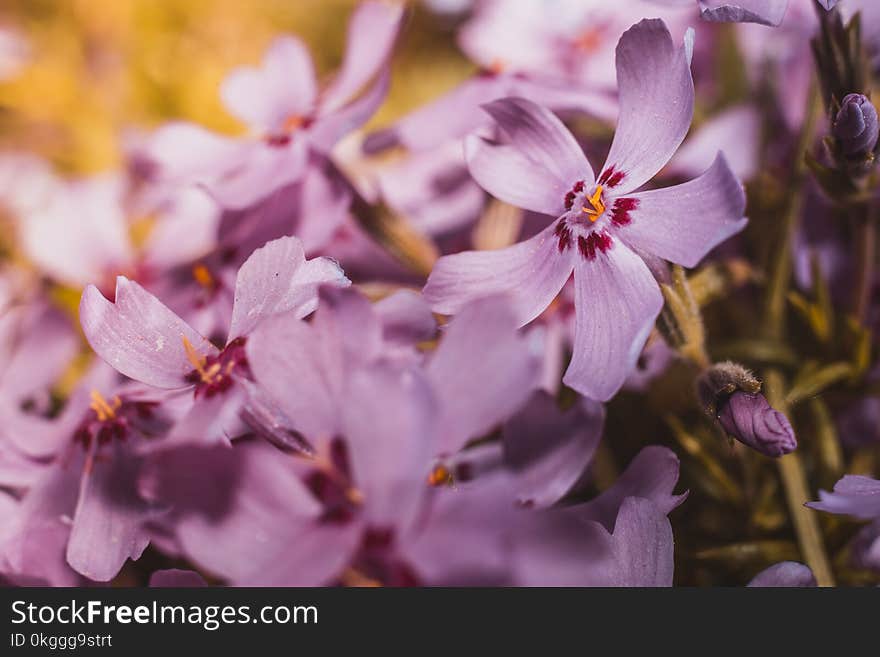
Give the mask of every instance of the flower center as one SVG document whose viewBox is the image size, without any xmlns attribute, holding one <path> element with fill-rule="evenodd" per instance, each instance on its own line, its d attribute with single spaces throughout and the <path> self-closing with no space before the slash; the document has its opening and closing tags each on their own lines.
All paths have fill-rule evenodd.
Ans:
<svg viewBox="0 0 880 657">
<path fill-rule="evenodd" d="M 272 132 L 265 137 L 265 141 L 271 146 L 278 147 L 282 147 L 290 144 L 294 133 L 303 128 L 307 127 L 311 121 L 309 117 L 295 114 L 287 117 L 283 122 L 277 132 Z"/>
<path fill-rule="evenodd" d="M 90 407 L 95 413 L 99 422 L 106 422 L 116 418 L 116 411 L 121 407 L 121 400 L 118 396 L 114 396 L 110 402 L 105 399 L 98 390 L 93 389 L 90 393 L 91 402 Z"/>
<path fill-rule="evenodd" d="M 237 369 L 239 374 L 250 378 L 250 372 L 244 348 L 245 338 L 241 337 L 231 342 L 218 355 L 204 356 L 200 354 L 186 337 L 182 336 L 184 346 L 188 360 L 195 368 L 184 378 L 189 382 L 196 385 L 195 395 L 209 398 L 230 388 L 234 381 L 233 374 Z"/>
<path fill-rule="evenodd" d="M 586 198 L 586 202 L 582 208 L 582 212 L 586 213 L 591 222 L 595 222 L 605 211 L 606 207 L 602 198 L 603 186 L 598 184 L 593 194 L 593 195 Z"/>
<path fill-rule="evenodd" d="M 596 52 L 601 46 L 603 39 L 603 31 L 602 27 L 591 25 L 578 34 L 573 41 L 575 48 L 585 53 L 590 54 Z"/>
<path fill-rule="evenodd" d="M 583 180 L 576 182 L 566 195 L 564 201 L 565 212 L 559 219 L 554 230 L 557 239 L 559 252 L 562 253 L 575 246 L 583 259 L 592 260 L 599 254 L 607 252 L 613 245 L 612 233 L 615 229 L 628 225 L 632 220 L 631 213 L 639 207 L 639 199 L 622 197 L 606 199 L 605 192 L 619 184 L 626 174 L 615 171 L 613 166 L 603 172 L 591 194 L 585 192 L 586 186 Z"/>
</svg>

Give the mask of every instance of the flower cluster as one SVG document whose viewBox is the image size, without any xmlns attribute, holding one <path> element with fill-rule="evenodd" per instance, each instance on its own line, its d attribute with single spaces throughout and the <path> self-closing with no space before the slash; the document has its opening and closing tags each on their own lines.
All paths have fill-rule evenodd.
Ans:
<svg viewBox="0 0 880 657">
<path fill-rule="evenodd" d="M 0 155 L 0 199 L 13 236 L 0 247 L 0 580 L 11 585 L 130 584 L 272 586 L 668 586 L 677 583 L 789 586 L 875 581 L 880 568 L 878 447 L 876 213 L 878 117 L 869 93 L 880 51 L 880 17 L 870 3 L 796 0 L 635 0 L 613 10 L 601 1 L 480 0 L 415 8 L 397 2 L 365 0 L 350 15 L 342 60 L 331 76 L 319 76 L 306 43 L 292 34 L 272 40 L 260 62 L 230 71 L 219 88 L 220 101 L 245 129 L 233 137 L 181 119 L 125 135 L 123 167 L 96 175 L 68 179 L 37 155 L 9 151 Z M 423 11 L 434 11 L 478 70 L 450 91 L 389 121 L 376 117 L 395 81 L 393 59 Z M 822 59 L 843 43 L 846 76 Z M 812 509 L 871 521 L 861 529 Z M 674 553 L 673 530 L 687 536 L 687 554 Z M 826 92 L 827 120 L 821 124 L 818 88 Z"/>
</svg>

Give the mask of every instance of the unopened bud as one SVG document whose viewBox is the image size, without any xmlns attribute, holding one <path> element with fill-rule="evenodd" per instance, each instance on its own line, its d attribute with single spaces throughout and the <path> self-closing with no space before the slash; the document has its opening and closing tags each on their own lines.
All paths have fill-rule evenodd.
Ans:
<svg viewBox="0 0 880 657">
<path fill-rule="evenodd" d="M 777 457 L 794 451 L 797 445 L 793 429 L 784 414 L 772 408 L 764 396 L 759 393 L 753 394 L 737 391 L 721 404 L 717 412 L 717 419 L 728 434 L 748 446 L 768 456 Z"/>
<path fill-rule="evenodd" d="M 852 93 L 845 96 L 833 121 L 832 132 L 840 147 L 841 154 L 848 158 L 858 158 L 863 157 L 874 151 L 880 132 L 880 125 L 876 108 L 866 96 Z"/>
<path fill-rule="evenodd" d="M 760 391 L 760 382 L 745 368 L 731 361 L 713 365 L 698 380 L 698 393 L 707 413 L 715 419 L 729 436 L 768 456 L 780 456 L 794 450 L 797 445 L 793 429 L 784 414 L 772 408 Z"/>
</svg>

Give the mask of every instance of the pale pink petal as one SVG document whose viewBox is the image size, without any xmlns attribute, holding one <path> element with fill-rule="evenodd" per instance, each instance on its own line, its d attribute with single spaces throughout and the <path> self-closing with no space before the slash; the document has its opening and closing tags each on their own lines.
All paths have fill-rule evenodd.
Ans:
<svg viewBox="0 0 880 657">
<path fill-rule="evenodd" d="M 477 136 L 470 136 L 465 141 L 465 157 L 471 174 L 478 184 L 495 197 L 514 206 L 553 216 L 560 216 L 564 210 L 565 194 L 574 186 L 574 181 L 567 183 L 553 176 L 550 172 L 526 157 L 513 146 L 493 143 Z"/>
<path fill-rule="evenodd" d="M 222 100 L 229 111 L 238 118 L 258 131 L 271 133 L 282 129 L 286 120 L 293 117 L 306 117 L 312 113 L 317 94 L 317 87 L 312 60 L 306 46 L 296 37 L 284 36 L 274 40 L 265 54 L 261 67 L 245 67 L 235 70 L 224 80 L 220 90 Z"/>
<path fill-rule="evenodd" d="M 575 269 L 575 292 L 576 324 L 572 359 L 563 379 L 564 383 L 586 396 L 601 401 L 606 401 L 615 395 L 634 366 L 663 304 L 663 298 L 658 285 L 643 261 L 618 240 L 607 253 L 599 253 L 594 260 L 581 262 Z"/>
<path fill-rule="evenodd" d="M 694 90 L 686 47 L 675 47 L 668 30 L 661 20 L 647 18 L 625 32 L 618 43 L 616 60 L 620 101 L 620 112 L 617 128 L 603 172 L 613 170 L 624 177 L 614 189 L 616 194 L 626 193 L 638 188 L 653 177 L 670 159 L 688 132 L 693 113 Z"/>
<path fill-rule="evenodd" d="M 505 464 L 516 472 L 517 501 L 528 506 L 545 507 L 555 504 L 575 488 L 587 471 L 600 440 L 604 426 L 605 413 L 602 404 L 585 399 L 567 412 L 562 412 L 554 398 L 542 392 L 535 396 L 528 406 L 505 423 L 502 438 Z"/>
<path fill-rule="evenodd" d="M 730 170 L 723 155 L 719 154 L 711 168 L 698 178 L 676 186 L 632 194 L 631 198 L 639 200 L 636 208 L 628 213 L 631 221 L 620 229 L 619 236 L 633 248 L 688 267 L 695 267 L 711 249 L 745 227 L 747 219 L 743 217 L 746 201 L 744 189 Z"/>
<path fill-rule="evenodd" d="M 217 349 L 140 285 L 123 277 L 117 277 L 115 302 L 111 303 L 93 285 L 84 290 L 80 306 L 80 319 L 85 336 L 97 354 L 118 371 L 136 380 L 161 388 L 176 388 L 188 385 L 184 377 L 194 369 L 193 364 L 189 361 L 184 343 L 184 338 L 202 355 L 216 354 Z"/>
<path fill-rule="evenodd" d="M 350 19 L 348 30 L 346 51 L 341 69 L 334 80 L 321 96 L 322 113 L 332 112 L 338 109 L 348 101 L 374 77 L 390 58 L 404 14 L 403 3 L 370 0 L 360 4 Z"/>
<path fill-rule="evenodd" d="M 453 314 L 459 311 L 471 300 L 495 294 L 508 294 L 518 325 L 524 325 L 539 315 L 554 299 L 570 276 L 574 263 L 572 249 L 560 253 L 552 224 L 531 239 L 501 250 L 465 252 L 442 257 L 435 265 L 423 293 L 435 312 Z"/>
<path fill-rule="evenodd" d="M 388 342 L 407 345 L 429 340 L 434 337 L 437 330 L 437 324 L 428 304 L 421 295 L 413 291 L 403 289 L 382 299 L 374 304 L 373 308 L 381 320 L 383 329 L 383 339 Z"/>
<path fill-rule="evenodd" d="M 341 402 L 344 373 L 342 360 L 338 344 L 305 322 L 276 317 L 266 320 L 251 334 L 246 345 L 248 360 L 256 382 L 271 401 L 293 424 L 292 428 L 302 433 L 308 440 L 336 435 L 339 427 L 338 409 Z"/>
<path fill-rule="evenodd" d="M 577 507 L 578 515 L 583 518 L 598 521 L 610 530 L 614 527 L 615 519 L 624 500 L 631 497 L 637 497 L 650 500 L 661 512 L 667 514 L 683 502 L 688 494 L 674 495 L 673 491 L 678 481 L 679 473 L 679 459 L 672 450 L 659 446 L 649 446 L 642 449 L 633 459 L 622 474 L 611 487 L 592 500 Z"/>
<path fill-rule="evenodd" d="M 391 127 L 368 138 L 368 143 L 382 144 L 383 141 L 401 145 L 411 150 L 427 150 L 439 147 L 451 140 L 460 138 L 482 126 L 490 123 L 490 119 L 480 107 L 483 104 L 507 95 L 508 82 L 506 78 L 477 76 L 465 81 L 455 88 L 402 118 Z"/>
<path fill-rule="evenodd" d="M 429 386 L 418 371 L 377 364 L 354 373 L 349 378 L 343 413 L 343 434 L 346 438 L 354 485 L 364 496 L 363 515 L 375 527 L 409 527 L 428 491 L 427 480 L 431 459 L 437 449 L 434 437 L 436 405 Z"/>
<path fill-rule="evenodd" d="M 428 365 L 427 373 L 440 405 L 440 452 L 453 452 L 462 448 L 468 439 L 479 437 L 507 418 L 527 400 L 538 383 L 539 364 L 528 348 L 526 338 L 517 331 L 516 319 L 506 298 L 502 296 L 474 301 L 453 318 Z"/>
<path fill-rule="evenodd" d="M 309 140 L 312 147 L 324 153 L 329 153 L 339 140 L 351 132 L 361 127 L 376 111 L 382 103 L 387 95 L 390 84 L 390 70 L 385 69 L 379 75 L 376 81 L 366 90 L 364 94 L 354 101 L 334 112 L 320 117 L 309 130 Z"/>
<path fill-rule="evenodd" d="M 254 251 L 240 268 L 236 281 L 233 311 L 228 341 L 247 335 L 256 327 L 259 322 L 272 315 L 283 314 L 299 319 L 313 312 L 318 304 L 318 288 L 325 284 L 348 286 L 350 282 L 335 261 L 322 257 L 306 260 L 302 244 L 296 237 L 287 236 L 277 239 Z"/>
<path fill-rule="evenodd" d="M 706 121 L 684 143 L 669 163 L 667 171 L 687 176 L 696 176 L 707 170 L 713 163 L 719 151 L 723 152 L 731 170 L 738 179 L 749 180 L 757 171 L 761 133 L 761 116 L 757 109 L 750 105 L 739 105 L 719 113 Z"/>
<path fill-rule="evenodd" d="M 127 559 L 138 559 L 148 544 L 149 538 L 145 525 L 151 513 L 150 505 L 139 496 L 136 489 L 136 478 L 140 463 L 125 444 L 115 443 L 109 453 L 103 453 L 100 460 L 93 451 L 91 457 L 97 459 L 87 464 L 80 485 L 79 496 L 67 549 L 67 560 L 76 571 L 93 580 L 108 581 L 116 576 Z"/>
<path fill-rule="evenodd" d="M 703 20 L 718 22 L 749 22 L 772 26 L 778 26 L 784 18 L 788 4 L 788 0 L 698 0 Z"/>
<path fill-rule="evenodd" d="M 254 204 L 280 189 L 302 178 L 307 168 L 308 158 L 308 149 L 304 135 L 293 134 L 290 144 L 276 146 L 259 141 L 248 141 L 238 155 L 238 160 L 225 162 L 228 166 L 212 171 L 210 175 L 198 179 L 217 202 L 225 208 L 236 210 L 246 208 Z"/>
<path fill-rule="evenodd" d="M 576 139 L 560 120 L 548 109 L 523 98 L 507 98 L 488 103 L 484 108 L 496 122 L 501 133 L 508 143 L 536 166 L 548 172 L 553 178 L 561 183 L 563 188 L 560 200 L 576 181 L 585 181 L 589 186 L 594 178 L 593 171 Z"/>
</svg>

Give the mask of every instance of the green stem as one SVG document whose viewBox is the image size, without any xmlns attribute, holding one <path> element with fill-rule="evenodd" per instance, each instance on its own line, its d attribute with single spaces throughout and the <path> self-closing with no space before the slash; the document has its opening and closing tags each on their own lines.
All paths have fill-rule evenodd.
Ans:
<svg viewBox="0 0 880 657">
<path fill-rule="evenodd" d="M 805 155 L 812 142 L 818 112 L 817 91 L 815 82 L 809 96 L 807 113 L 794 155 L 795 159 L 789 189 L 788 202 L 782 222 L 777 255 L 769 275 L 764 308 L 765 312 L 763 329 L 764 337 L 771 340 L 781 341 L 785 333 L 785 314 L 788 291 L 792 274 L 792 237 L 798 225 L 803 203 L 802 190 L 806 175 Z M 780 458 L 777 463 L 792 521 L 803 558 L 812 570 L 819 586 L 833 586 L 834 580 L 816 515 L 803 504 L 811 498 L 805 472 L 799 454 L 794 452 Z M 782 373 L 778 369 L 772 368 L 765 372 L 766 397 L 773 407 L 787 415 L 789 410 L 785 402 L 784 381 Z"/>
</svg>

